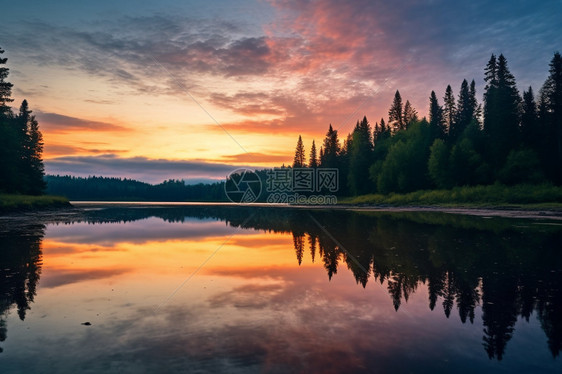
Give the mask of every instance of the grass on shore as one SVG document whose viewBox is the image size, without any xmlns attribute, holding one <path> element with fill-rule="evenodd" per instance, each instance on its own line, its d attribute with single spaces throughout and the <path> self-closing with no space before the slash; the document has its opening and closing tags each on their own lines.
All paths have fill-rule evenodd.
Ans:
<svg viewBox="0 0 562 374">
<path fill-rule="evenodd" d="M 0 194 L 0 212 L 21 211 L 44 209 L 71 206 L 67 198 L 59 196 L 44 195 L 40 196 L 21 195 L 7 194 Z"/>
<path fill-rule="evenodd" d="M 456 187 L 450 190 L 425 190 L 402 194 L 391 193 L 387 195 L 377 194 L 371 194 L 341 199 L 339 204 L 374 205 L 430 205 L 453 206 L 524 206 L 530 208 L 562 208 L 562 188 L 547 184 L 541 185 L 526 185 L 508 186 L 495 184 L 486 186 L 476 186 Z"/>
</svg>

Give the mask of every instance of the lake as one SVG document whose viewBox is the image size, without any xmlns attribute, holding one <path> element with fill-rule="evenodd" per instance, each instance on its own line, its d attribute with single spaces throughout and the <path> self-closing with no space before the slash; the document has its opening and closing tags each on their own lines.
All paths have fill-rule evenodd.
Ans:
<svg viewBox="0 0 562 374">
<path fill-rule="evenodd" d="M 359 211 L 210 205 L 195 206 L 90 206 L 66 212 L 0 217 L 0 364 L 2 373 L 152 373 L 156 372 L 235 373 L 508 372 L 562 372 L 562 220 L 484 217 L 432 212 Z"/>
</svg>

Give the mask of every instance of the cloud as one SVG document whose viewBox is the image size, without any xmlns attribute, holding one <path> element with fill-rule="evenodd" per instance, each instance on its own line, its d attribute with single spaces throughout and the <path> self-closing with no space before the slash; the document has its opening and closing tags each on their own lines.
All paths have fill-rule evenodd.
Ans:
<svg viewBox="0 0 562 374">
<path fill-rule="evenodd" d="M 14 43 L 9 47 L 21 60 L 45 67 L 60 67 L 110 81 L 120 93 L 133 94 L 185 96 L 186 89 L 200 100 L 243 117 L 229 122 L 229 126 L 243 131 L 261 133 L 281 132 L 319 134 L 331 123 L 345 136 L 357 119 L 365 115 L 373 122 L 385 117 L 396 88 L 424 116 L 427 112 L 429 94 L 433 89 L 441 98 L 448 83 L 457 90 L 463 78 L 476 80 L 478 93 L 483 94 L 483 67 L 492 52 L 505 54 L 521 87 L 533 86 L 536 92 L 546 77 L 549 60 L 556 49 L 562 26 L 557 17 L 562 10 L 562 3 L 550 0 L 539 3 L 528 1 L 497 1 L 492 3 L 481 0 L 453 2 L 443 0 L 390 2 L 363 0 L 348 2 L 333 0 L 311 1 L 271 0 L 276 18 L 260 26 L 260 19 L 246 21 L 259 26 L 251 28 L 239 20 L 229 21 L 219 17 L 211 19 L 168 14 L 129 16 L 76 26 L 56 25 L 41 21 L 25 21 L 4 33 Z M 104 104 L 111 103 L 89 99 Z M 21 91 L 32 92 L 30 88 Z"/>
<path fill-rule="evenodd" d="M 88 132 L 93 131 L 105 131 L 109 132 L 118 131 L 129 131 L 129 129 L 123 126 L 105 122 L 95 121 L 68 116 L 55 113 L 44 112 L 36 110 L 35 112 L 40 125 L 41 130 L 47 131 L 50 133 L 63 133 L 80 131 L 84 131 Z"/>
<path fill-rule="evenodd" d="M 227 162 L 244 163 L 257 163 L 255 162 L 264 163 L 276 163 L 280 165 L 283 163 L 287 163 L 291 161 L 291 157 L 286 155 L 280 154 L 267 154 L 255 152 L 248 152 L 234 155 L 230 155 L 222 156 L 222 159 Z"/>
<path fill-rule="evenodd" d="M 71 156 L 57 157 L 45 160 L 45 169 L 47 174 L 56 175 L 71 175 L 87 177 L 87 176 L 100 175 L 111 177 L 131 178 L 151 183 L 159 183 L 168 179 L 191 179 L 202 178 L 219 180 L 225 178 L 230 172 L 241 167 L 227 164 L 213 163 L 198 160 L 190 161 L 155 159 L 150 159 L 143 157 L 122 158 L 114 154 L 104 154 L 97 156 Z M 252 169 L 256 167 L 244 166 Z"/>
</svg>

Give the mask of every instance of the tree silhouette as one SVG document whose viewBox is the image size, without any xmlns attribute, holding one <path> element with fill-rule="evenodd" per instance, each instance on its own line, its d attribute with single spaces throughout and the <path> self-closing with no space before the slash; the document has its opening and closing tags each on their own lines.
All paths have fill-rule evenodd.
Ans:
<svg viewBox="0 0 562 374">
<path fill-rule="evenodd" d="M 429 122 L 432 127 L 436 129 L 439 138 L 444 139 L 446 132 L 446 126 L 445 121 L 443 115 L 443 108 L 439 105 L 438 100 L 434 91 L 431 91 L 430 97 L 429 118 Z"/>
<path fill-rule="evenodd" d="M 10 70 L 2 65 L 7 63 L 7 58 L 0 58 L 0 138 L 3 144 L 0 148 L 0 192 L 31 194 L 36 195 L 42 194 L 45 188 L 43 163 L 42 159 L 43 145 L 42 136 L 37 121 L 29 108 L 27 100 L 23 100 L 18 114 L 14 116 L 12 110 L 7 104 L 13 101 L 11 94 L 12 84 L 6 81 Z M 0 48 L 0 54 L 5 52 Z"/>
<path fill-rule="evenodd" d="M 545 153 L 543 159 L 545 163 L 548 174 L 553 181 L 558 184 L 562 184 L 562 57 L 559 52 L 556 52 L 549 65 L 549 75 L 541 90 L 541 117 L 545 131 Z"/>
<path fill-rule="evenodd" d="M 447 132 L 448 133 L 454 125 L 456 114 L 456 107 L 455 100 L 452 89 L 450 85 L 448 85 L 445 92 L 444 101 L 443 111 Z"/>
<path fill-rule="evenodd" d="M 11 110 L 8 104 L 14 100 L 11 97 L 11 92 L 13 85 L 12 83 L 6 81 L 9 74 L 9 68 L 2 66 L 6 64 L 8 59 L 0 57 L 0 118 L 10 116 Z M 5 52 L 0 46 L 0 56 Z"/>
<path fill-rule="evenodd" d="M 373 144 L 371 136 L 371 127 L 366 117 L 365 116 L 361 122 L 358 121 L 352 135 L 352 141 L 347 143 L 349 144 L 349 167 L 348 184 L 351 193 L 355 195 L 364 194 L 370 191 L 369 175 L 368 170 L 372 162 L 372 158 Z"/>
<path fill-rule="evenodd" d="M 294 169 L 295 168 L 302 168 L 306 166 L 305 156 L 305 152 L 303 142 L 301 136 L 299 135 L 296 148 L 295 153 L 293 164 Z"/>
<path fill-rule="evenodd" d="M 310 153 L 309 164 L 307 165 L 311 168 L 315 168 L 318 167 L 318 161 L 317 152 L 316 148 L 315 141 L 313 140 Z"/>
<path fill-rule="evenodd" d="M 338 156 L 340 152 L 341 148 L 338 136 L 337 130 L 334 130 L 330 123 L 328 131 L 326 134 L 321 151 L 320 166 L 327 168 L 338 168 Z"/>
<path fill-rule="evenodd" d="M 485 100 L 484 115 L 484 130 L 488 138 L 490 154 L 489 159 L 494 166 L 497 173 L 503 165 L 509 152 L 517 146 L 519 142 L 519 108 L 520 98 L 516 86 L 515 79 L 508 68 L 506 58 L 501 54 L 497 60 L 493 54 L 487 66 L 485 79 L 487 84 L 484 96 Z"/>
<path fill-rule="evenodd" d="M 404 126 L 408 126 L 412 123 L 418 121 L 418 116 L 417 111 L 413 107 L 409 101 L 410 100 L 406 100 L 403 111 L 403 118 Z"/>
<path fill-rule="evenodd" d="M 389 110 L 389 125 L 392 126 L 394 131 L 403 130 L 405 129 L 405 125 L 404 120 L 402 99 L 398 89 L 395 94 L 393 102 Z"/>
</svg>

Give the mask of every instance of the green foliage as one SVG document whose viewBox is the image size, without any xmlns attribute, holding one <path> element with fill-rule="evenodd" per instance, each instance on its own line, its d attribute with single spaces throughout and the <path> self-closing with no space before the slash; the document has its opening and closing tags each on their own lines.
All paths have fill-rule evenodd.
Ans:
<svg viewBox="0 0 562 374">
<path fill-rule="evenodd" d="M 70 204 L 67 198 L 59 196 L 52 196 L 48 195 L 38 196 L 22 195 L 0 194 L 0 212 L 3 213 L 13 211 L 31 210 L 70 206 Z"/>
<path fill-rule="evenodd" d="M 441 139 L 436 139 L 430 149 L 430 157 L 428 163 L 428 171 L 431 179 L 438 188 L 451 188 L 453 183 L 449 170 L 449 158 L 450 152 L 444 141 Z"/>
<path fill-rule="evenodd" d="M 7 103 L 14 101 L 10 97 L 12 85 L 5 81 L 9 72 L 8 68 L 0 67 L 0 191 L 7 193 L 17 193 L 39 195 L 43 193 L 45 186 L 43 179 L 44 169 L 42 158 L 43 146 L 43 139 L 36 120 L 28 106 L 27 100 L 23 100 L 18 114 L 14 115 Z M 0 59 L 0 66 L 6 63 L 6 58 Z M 4 52 L 0 48 L 0 54 Z"/>
<path fill-rule="evenodd" d="M 379 192 L 387 193 L 392 191 L 401 192 L 407 192 L 422 188 L 427 188 L 429 184 L 427 168 L 429 156 L 429 148 L 434 139 L 430 126 L 426 121 L 414 123 L 406 130 L 401 132 L 392 138 L 389 152 L 381 166 L 379 175 L 377 177 L 377 188 Z"/>
<path fill-rule="evenodd" d="M 391 205 L 448 205 L 453 204 L 486 206 L 493 205 L 493 206 L 515 204 L 540 204 L 547 203 L 562 208 L 562 188 L 548 184 L 536 185 L 525 184 L 513 186 L 509 186 L 498 184 L 483 186 L 471 186 L 457 187 L 447 190 L 422 190 L 404 194 L 398 194 L 394 193 L 386 194 L 372 194 L 359 196 L 339 201 L 343 204 L 368 204 Z"/>
<path fill-rule="evenodd" d="M 372 162 L 373 143 L 371 137 L 371 131 L 370 124 L 365 116 L 360 123 L 358 122 L 352 135 L 352 139 L 349 145 L 349 168 L 348 183 L 350 191 L 353 195 L 368 193 L 372 190 L 369 180 L 369 167 Z"/>
<path fill-rule="evenodd" d="M 497 179 L 502 183 L 510 185 L 525 183 L 539 183 L 545 180 L 540 168 L 540 162 L 536 153 L 530 149 L 523 149 L 511 151 L 504 166 L 500 171 Z"/>
</svg>

